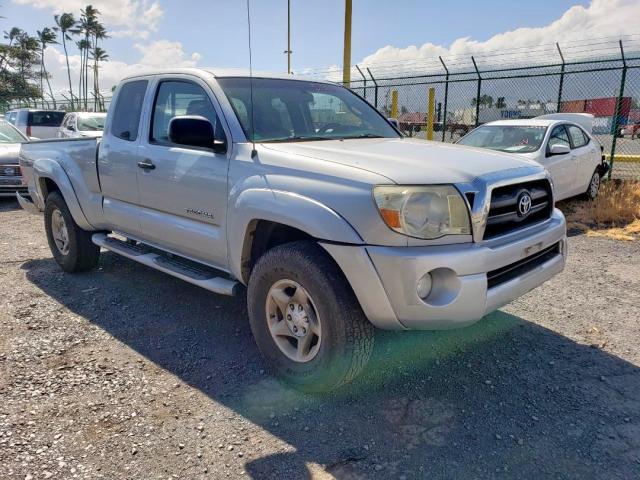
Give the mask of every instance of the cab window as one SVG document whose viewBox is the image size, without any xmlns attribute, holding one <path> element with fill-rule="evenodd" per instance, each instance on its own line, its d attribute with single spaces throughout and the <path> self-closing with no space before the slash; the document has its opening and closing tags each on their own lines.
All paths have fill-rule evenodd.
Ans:
<svg viewBox="0 0 640 480">
<path fill-rule="evenodd" d="M 569 134 L 573 148 L 578 148 L 583 146 L 588 143 L 588 139 L 582 130 L 578 127 L 573 125 L 569 125 L 568 128 Z"/>
<path fill-rule="evenodd" d="M 137 139 L 141 113 L 148 82 L 147 80 L 137 80 L 126 83 L 122 86 L 118 95 L 111 128 L 111 133 L 115 136 L 124 140 L 133 141 Z"/>
<path fill-rule="evenodd" d="M 159 86 L 154 103 L 150 133 L 150 143 L 170 144 L 168 133 L 169 123 L 174 117 L 183 116 L 201 116 L 210 121 L 213 126 L 217 137 L 220 127 L 214 107 L 207 93 L 199 86 L 193 83 L 184 81 L 164 81 Z"/>
</svg>

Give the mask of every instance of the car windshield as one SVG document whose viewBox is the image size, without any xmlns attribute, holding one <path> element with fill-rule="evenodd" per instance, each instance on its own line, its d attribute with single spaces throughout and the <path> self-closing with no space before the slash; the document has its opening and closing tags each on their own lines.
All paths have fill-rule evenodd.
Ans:
<svg viewBox="0 0 640 480">
<path fill-rule="evenodd" d="M 250 78 L 240 77 L 219 78 L 219 83 L 233 107 L 247 138 L 257 142 L 314 141 L 323 140 L 361 138 L 396 138 L 400 136 L 380 113 L 356 95 L 347 89 L 337 85 L 307 81 L 257 78 L 253 78 L 253 95 L 250 86 Z M 251 108 L 252 102 L 255 108 L 252 122 Z"/>
<path fill-rule="evenodd" d="M 27 139 L 18 131 L 5 121 L 0 121 L 0 144 L 9 143 L 16 143 L 25 142 Z"/>
<path fill-rule="evenodd" d="M 477 128 L 464 137 L 459 140 L 458 144 L 485 148 L 514 153 L 526 153 L 533 152 L 539 149 L 545 136 L 546 127 L 540 126 L 491 125 L 485 125 Z"/>
<path fill-rule="evenodd" d="M 103 131 L 106 117 L 103 115 L 92 115 L 90 116 L 79 116 L 77 121 L 78 131 Z"/>
</svg>

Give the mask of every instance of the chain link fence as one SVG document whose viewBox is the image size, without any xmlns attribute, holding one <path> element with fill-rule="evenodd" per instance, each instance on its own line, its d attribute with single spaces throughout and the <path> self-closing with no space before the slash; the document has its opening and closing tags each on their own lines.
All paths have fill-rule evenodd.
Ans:
<svg viewBox="0 0 640 480">
<path fill-rule="evenodd" d="M 441 72 L 418 75 L 388 75 L 389 67 L 385 69 L 386 77 L 377 77 L 374 68 L 355 67 L 358 78 L 351 79 L 350 88 L 365 98 L 387 116 L 391 116 L 393 92 L 397 92 L 397 117 L 400 128 L 408 137 L 426 138 L 426 130 L 429 88 L 435 89 L 434 140 L 453 142 L 480 124 L 501 119 L 525 119 L 551 113 L 589 113 L 594 115 L 594 134 L 602 145 L 607 158 L 625 162 L 640 162 L 640 53 L 625 53 L 620 41 L 618 56 L 602 59 L 585 59 L 566 63 L 558 46 L 559 62 L 536 65 L 522 65 L 500 68 L 483 67 L 474 57 L 470 57 L 466 69 L 455 71 L 440 57 Z M 640 163 L 636 163 L 636 175 L 640 178 Z"/>
</svg>

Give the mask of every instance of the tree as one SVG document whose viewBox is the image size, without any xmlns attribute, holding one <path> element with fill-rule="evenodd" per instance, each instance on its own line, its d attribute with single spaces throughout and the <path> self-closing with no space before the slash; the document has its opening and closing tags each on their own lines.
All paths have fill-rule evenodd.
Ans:
<svg viewBox="0 0 640 480">
<path fill-rule="evenodd" d="M 503 109 L 506 108 L 506 104 L 505 97 L 498 97 L 497 101 L 496 99 L 495 107 L 499 109 Z"/>
<path fill-rule="evenodd" d="M 6 105 L 13 101 L 28 101 L 41 97 L 41 90 L 36 86 L 38 77 L 34 67 L 40 65 L 39 46 L 38 39 L 29 35 L 20 28 L 14 27 L 8 32 L 4 32 L 5 39 L 9 40 L 9 43 L 0 45 L 0 103 Z"/>
<path fill-rule="evenodd" d="M 54 108 L 57 108 L 55 99 L 52 90 L 45 64 L 45 51 L 48 45 L 58 44 L 56 30 L 46 27 L 41 31 L 37 31 L 37 35 L 39 42 L 41 51 L 40 56 L 40 88 L 43 93 L 42 100 L 42 105 L 44 109 L 44 92 L 43 79 L 46 79 L 50 96 L 52 100 Z"/>
<path fill-rule="evenodd" d="M 69 87 L 69 92 L 71 100 L 71 109 L 74 110 L 74 97 L 71 78 L 71 73 L 69 63 L 69 59 L 66 41 L 72 41 L 72 36 L 77 35 L 80 31 L 77 25 L 77 22 L 72 13 L 64 13 L 61 15 L 55 15 L 54 18 L 56 24 L 62 36 L 62 41 L 66 62 Z"/>
<path fill-rule="evenodd" d="M 94 74 L 94 80 L 95 98 L 98 105 L 94 105 L 94 110 L 104 109 L 104 105 L 101 99 L 99 91 L 99 63 L 102 62 L 108 61 L 109 57 L 106 52 L 106 51 L 99 47 L 96 47 L 92 52 L 92 59 L 94 62 L 95 67 Z"/>
</svg>

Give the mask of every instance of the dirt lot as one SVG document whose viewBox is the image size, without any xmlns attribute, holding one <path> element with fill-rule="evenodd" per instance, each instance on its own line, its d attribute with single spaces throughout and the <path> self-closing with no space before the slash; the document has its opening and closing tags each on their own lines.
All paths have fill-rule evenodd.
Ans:
<svg viewBox="0 0 640 480">
<path fill-rule="evenodd" d="M 281 385 L 266 373 L 249 331 L 243 299 L 216 296 L 109 253 L 103 253 L 98 271 L 74 276 L 64 274 L 55 266 L 45 241 L 41 219 L 18 210 L 14 201 L 0 202 L 0 479 L 21 479 L 319 478 L 357 479 L 364 478 L 591 478 L 628 479 L 640 477 L 640 243 L 573 236 L 567 270 L 540 288 L 468 329 L 444 333 L 379 332 L 373 359 L 360 381 L 338 395 L 322 397 L 304 396 Z"/>
</svg>

